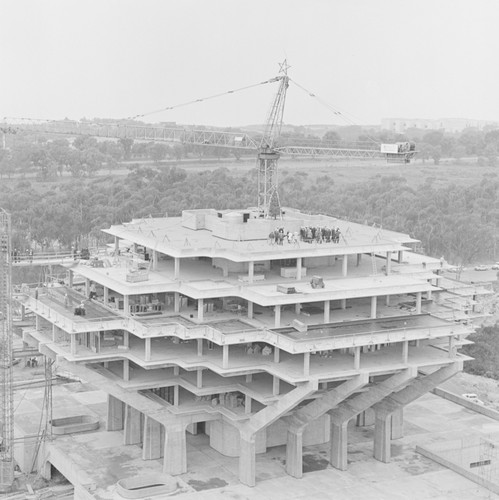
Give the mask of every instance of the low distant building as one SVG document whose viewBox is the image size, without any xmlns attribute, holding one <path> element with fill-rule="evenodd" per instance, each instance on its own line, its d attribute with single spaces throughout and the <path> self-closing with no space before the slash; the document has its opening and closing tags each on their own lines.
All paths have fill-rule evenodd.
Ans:
<svg viewBox="0 0 499 500">
<path fill-rule="evenodd" d="M 493 121 L 468 119 L 466 118 L 448 118 L 432 119 L 410 118 L 383 118 L 381 122 L 382 129 L 391 131 L 397 133 L 403 133 L 408 129 L 413 128 L 423 130 L 443 130 L 447 132 L 460 132 L 467 128 L 473 128 L 482 129 L 486 126 L 499 126 L 499 122 Z"/>
</svg>

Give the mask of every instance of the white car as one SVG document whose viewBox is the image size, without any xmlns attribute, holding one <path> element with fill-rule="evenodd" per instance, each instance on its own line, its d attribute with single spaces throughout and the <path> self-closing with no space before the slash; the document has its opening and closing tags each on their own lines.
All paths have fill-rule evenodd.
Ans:
<svg viewBox="0 0 499 500">
<path fill-rule="evenodd" d="M 489 269 L 488 266 L 484 265 L 478 265 L 474 267 L 474 270 L 479 271 L 487 271 Z"/>
<path fill-rule="evenodd" d="M 497 262 L 491 266 L 491 269 L 494 270 L 499 270 L 499 262 Z"/>
</svg>

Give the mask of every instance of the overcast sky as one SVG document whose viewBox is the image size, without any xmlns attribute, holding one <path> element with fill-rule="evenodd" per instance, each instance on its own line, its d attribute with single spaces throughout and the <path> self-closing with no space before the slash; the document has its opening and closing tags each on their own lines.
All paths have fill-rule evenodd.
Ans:
<svg viewBox="0 0 499 500">
<path fill-rule="evenodd" d="M 277 75 L 280 61 L 287 57 L 291 78 L 342 113 L 341 117 L 293 84 L 288 91 L 284 121 L 289 124 L 344 123 L 343 115 L 360 124 L 379 124 L 382 117 L 434 118 L 453 117 L 499 120 L 499 0 L 100 0 L 0 0 L 0 117 L 67 118 L 97 117 L 124 118 L 261 82 Z M 149 115 L 146 120 L 233 126 L 264 122 L 277 87 L 274 83 L 174 110 Z"/>
</svg>

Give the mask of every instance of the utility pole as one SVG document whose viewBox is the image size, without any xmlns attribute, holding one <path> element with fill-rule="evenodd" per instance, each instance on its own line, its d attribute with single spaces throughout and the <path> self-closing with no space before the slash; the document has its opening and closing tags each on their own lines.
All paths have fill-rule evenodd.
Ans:
<svg viewBox="0 0 499 500">
<path fill-rule="evenodd" d="M 12 280 L 11 247 L 11 221 L 10 214 L 0 208 L 0 492 L 7 492 L 12 488 L 14 477 L 14 460 L 13 451 L 14 423 L 12 367 L 13 361 L 12 353 L 13 349 L 12 310 L 11 285 Z"/>
</svg>

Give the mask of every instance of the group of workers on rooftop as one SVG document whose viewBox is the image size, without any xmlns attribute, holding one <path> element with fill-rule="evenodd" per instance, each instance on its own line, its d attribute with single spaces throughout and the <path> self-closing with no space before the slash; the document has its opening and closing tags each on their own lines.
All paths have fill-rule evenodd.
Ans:
<svg viewBox="0 0 499 500">
<path fill-rule="evenodd" d="M 276 229 L 270 233 L 268 238 L 269 244 L 283 245 L 284 241 L 296 244 L 300 241 L 303 241 L 309 243 L 316 242 L 320 244 L 325 243 L 339 243 L 341 234 L 339 227 L 313 226 L 304 226 L 306 227 L 301 227 L 299 233 L 295 232 L 285 231 L 282 227 Z"/>
</svg>

